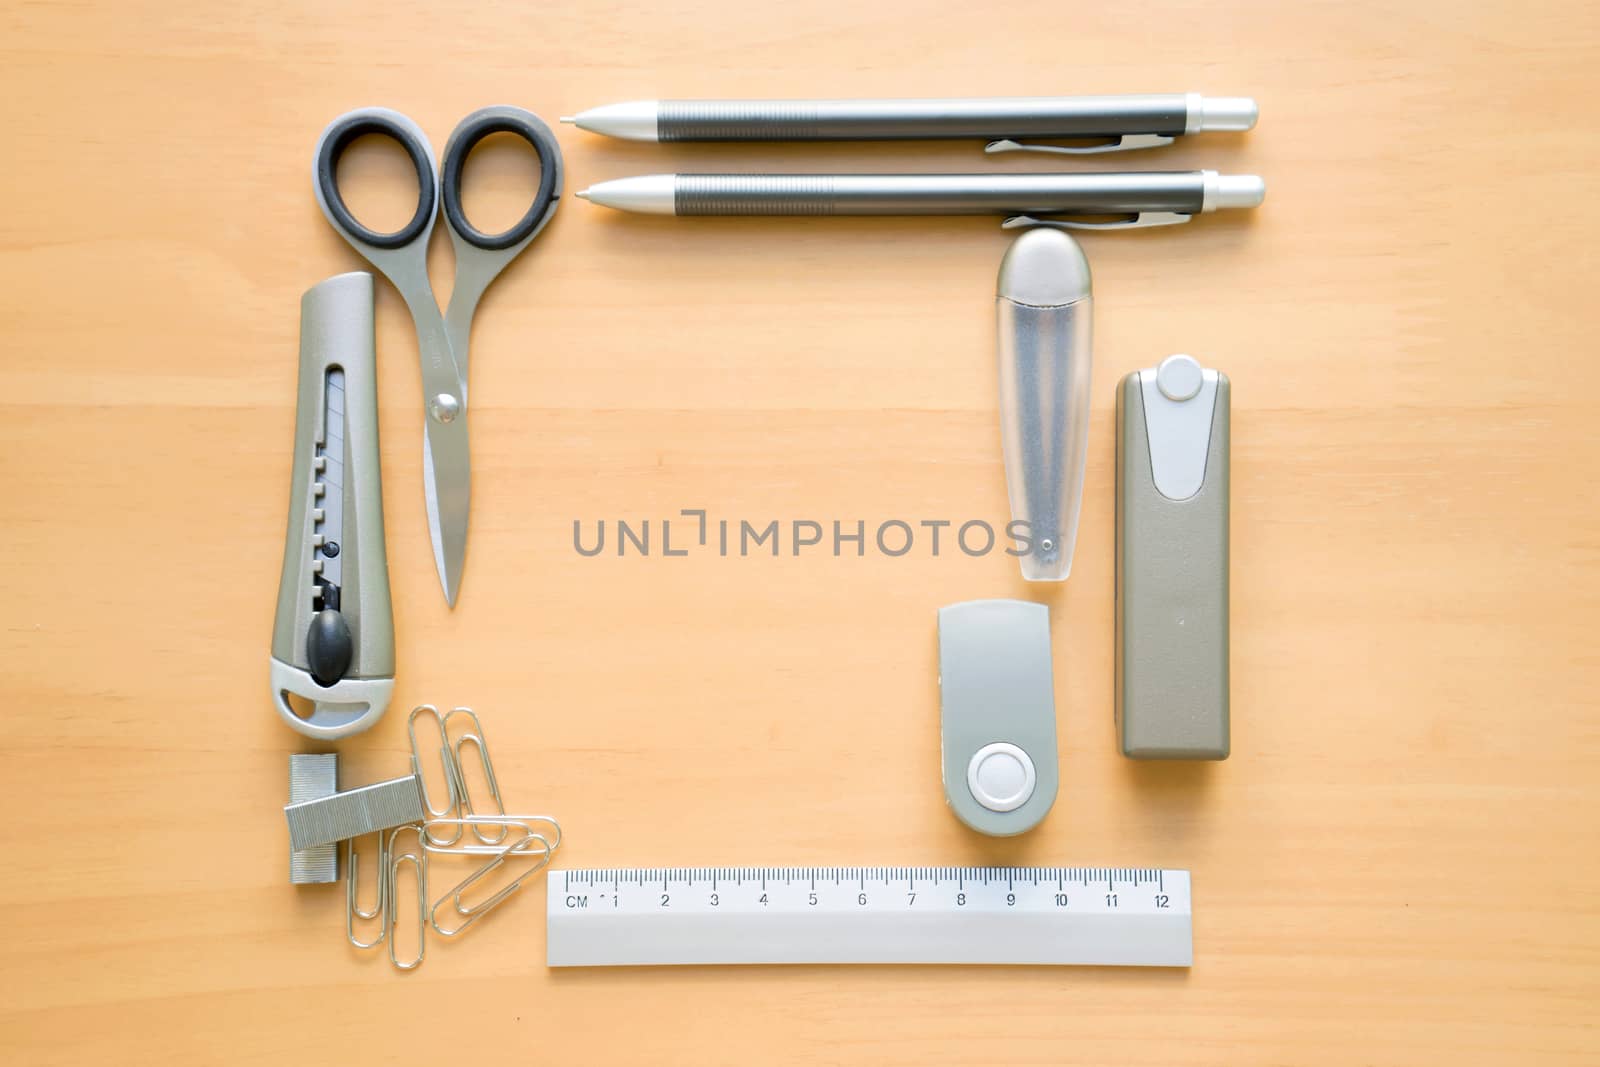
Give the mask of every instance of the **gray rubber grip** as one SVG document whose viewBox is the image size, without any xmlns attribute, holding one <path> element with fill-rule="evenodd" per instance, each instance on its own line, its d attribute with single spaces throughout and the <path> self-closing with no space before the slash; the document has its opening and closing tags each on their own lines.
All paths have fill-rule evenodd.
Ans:
<svg viewBox="0 0 1600 1067">
<path fill-rule="evenodd" d="M 680 216 L 823 216 L 833 214 L 832 183 L 827 177 L 772 175 L 706 175 L 682 174 L 677 177 L 675 188 L 675 211 Z"/>
<path fill-rule="evenodd" d="M 679 215 L 803 215 L 880 216 L 907 215 L 1005 215 L 1019 213 L 1122 214 L 1155 211 L 1193 214 L 1203 210 L 1207 180 L 1203 172 L 1150 172 L 1118 173 L 816 174 L 678 174 L 675 180 L 675 212 Z"/>
<path fill-rule="evenodd" d="M 813 140 L 822 138 L 816 107 L 803 103 L 725 101 L 662 101 L 658 111 L 658 140 L 663 141 L 763 141 Z"/>
</svg>

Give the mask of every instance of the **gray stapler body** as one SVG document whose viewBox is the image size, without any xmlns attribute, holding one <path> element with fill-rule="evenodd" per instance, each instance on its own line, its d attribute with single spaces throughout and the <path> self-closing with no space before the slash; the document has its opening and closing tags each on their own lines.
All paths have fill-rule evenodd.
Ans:
<svg viewBox="0 0 1600 1067">
<path fill-rule="evenodd" d="M 1222 760 L 1230 753 L 1229 664 L 1229 504 L 1230 384 L 1227 377 L 1185 356 L 1173 356 L 1157 367 L 1127 375 L 1117 395 L 1115 720 L 1122 754 L 1133 758 Z"/>
</svg>

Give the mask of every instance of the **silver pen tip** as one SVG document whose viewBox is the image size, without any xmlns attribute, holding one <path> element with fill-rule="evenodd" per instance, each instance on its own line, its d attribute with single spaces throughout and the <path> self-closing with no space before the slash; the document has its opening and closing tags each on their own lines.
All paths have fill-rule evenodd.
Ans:
<svg viewBox="0 0 1600 1067">
<path fill-rule="evenodd" d="M 558 122 L 565 124 L 573 124 L 577 121 L 575 116 L 561 116 Z"/>
<path fill-rule="evenodd" d="M 583 190 L 576 191 L 575 196 L 582 199 L 588 200 L 590 197 L 590 192 L 587 188 Z"/>
</svg>

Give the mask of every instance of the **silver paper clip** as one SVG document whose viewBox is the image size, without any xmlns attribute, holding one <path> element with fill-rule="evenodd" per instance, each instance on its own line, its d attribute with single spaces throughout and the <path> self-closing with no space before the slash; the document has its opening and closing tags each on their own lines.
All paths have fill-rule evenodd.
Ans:
<svg viewBox="0 0 1600 1067">
<path fill-rule="evenodd" d="M 453 835 L 446 839 L 430 836 L 430 845 L 450 846 L 459 842 L 465 829 L 470 827 L 474 836 L 485 845 L 496 844 L 505 837 L 505 827 L 499 827 L 499 836 L 487 835 L 481 827 L 499 825 L 491 822 L 460 821 L 455 817 L 480 814 L 464 773 L 464 750 L 470 744 L 476 752 L 477 759 L 493 809 L 482 813 L 503 817 L 506 811 L 481 722 L 472 709 L 460 706 L 442 715 L 435 706 L 425 704 L 414 708 L 407 722 L 413 773 L 418 777 L 429 824 L 453 827 Z M 433 718 L 438 739 L 437 755 L 442 767 L 445 793 L 444 804 L 435 804 L 422 772 L 422 743 L 417 736 L 417 719 L 429 716 Z M 470 729 L 452 742 L 449 725 L 459 717 L 469 721 Z"/>
<path fill-rule="evenodd" d="M 428 856 L 425 833 L 419 824 L 396 828 L 388 833 L 387 846 L 390 857 L 385 873 L 386 883 L 386 895 L 388 955 L 392 964 L 400 970 L 413 970 L 421 964 L 425 956 L 428 920 Z M 408 862 L 415 871 L 417 899 L 416 934 L 417 947 L 415 956 L 408 960 L 401 960 L 396 951 L 399 917 L 398 879 L 400 867 Z M 416 852 L 396 853 L 396 838 L 407 831 L 417 835 Z"/>
<path fill-rule="evenodd" d="M 490 756 L 481 722 L 473 710 L 466 707 L 457 707 L 444 717 L 442 724 L 448 753 L 453 758 L 457 808 L 464 817 L 479 814 L 467 782 L 463 749 L 470 743 L 477 753 L 479 763 L 488 793 L 494 804 L 494 812 L 483 812 L 496 816 L 506 816 L 506 809 Z M 475 836 L 485 844 L 496 844 L 505 839 L 507 829 L 502 825 L 498 836 L 490 837 L 484 834 L 481 827 L 499 825 L 488 821 L 469 823 Z M 449 745 L 449 724 L 457 715 L 470 720 L 471 730 Z"/>
<path fill-rule="evenodd" d="M 457 763 L 452 753 L 445 726 L 445 719 L 434 705 L 424 704 L 413 709 L 408 718 L 407 730 L 411 751 L 412 772 L 417 777 L 424 807 L 429 819 L 452 818 L 458 810 L 460 787 L 457 776 Z M 422 771 L 422 748 L 417 736 L 417 720 L 424 716 L 432 716 L 438 736 L 437 754 L 441 763 L 444 779 L 445 803 L 441 805 L 434 804 L 426 779 Z M 455 836 L 448 841 L 439 841 L 433 843 L 447 845 L 459 840 L 461 830 L 458 826 Z"/>
<path fill-rule="evenodd" d="M 491 859 L 470 872 L 459 882 L 436 898 L 429 909 L 429 924 L 436 933 L 447 938 L 456 937 L 519 890 L 527 879 L 545 869 L 550 863 L 560 839 L 559 824 L 546 816 L 480 816 L 483 822 L 501 827 L 503 843 L 494 846 L 470 845 L 455 849 L 433 847 L 430 852 L 463 855 L 489 855 Z M 469 904 L 462 902 L 465 893 L 511 860 L 530 856 L 534 861 L 513 879 L 477 903 Z M 441 920 L 439 912 L 448 901 L 461 921 L 452 926 Z M 534 822 L 546 823 L 555 828 L 555 841 L 532 828 Z M 514 831 L 520 831 L 522 836 L 513 840 L 507 840 Z"/>
<path fill-rule="evenodd" d="M 470 855 L 493 856 L 505 852 L 508 846 L 504 839 L 505 832 L 516 829 L 526 830 L 528 834 L 546 840 L 552 852 L 560 846 L 562 831 L 559 823 L 552 815 L 508 814 L 504 815 L 482 815 L 449 819 L 431 820 L 425 825 L 424 830 L 437 826 L 466 826 L 474 821 L 502 828 L 502 838 L 491 844 L 466 844 L 446 845 L 438 843 L 436 838 L 430 833 L 427 847 L 429 852 L 438 855 Z M 549 830 L 534 830 L 537 825 L 548 826 Z"/>
<path fill-rule="evenodd" d="M 346 929 L 347 939 L 354 947 L 364 950 L 379 947 L 385 940 L 388 932 L 389 918 L 387 905 L 388 865 L 387 838 L 392 835 L 379 831 L 374 835 L 377 840 L 377 861 L 374 872 L 377 888 L 375 904 L 369 909 L 362 908 L 359 903 L 358 857 L 355 837 L 346 841 L 347 890 Z M 379 920 L 378 936 L 369 941 L 363 941 L 355 933 L 356 922 Z"/>
<path fill-rule="evenodd" d="M 507 814 L 481 721 L 470 708 L 458 707 L 443 715 L 432 704 L 414 708 L 408 721 L 412 776 L 369 788 L 398 793 L 397 782 L 412 784 L 406 807 L 414 816 L 405 824 L 377 832 L 376 896 L 370 908 L 360 901 L 359 857 L 354 834 L 346 834 L 346 935 L 356 948 L 371 949 L 385 944 L 392 964 L 400 970 L 414 970 L 424 959 L 429 931 L 446 938 L 455 938 L 518 892 L 529 879 L 549 866 L 563 836 L 559 823 L 552 816 Z M 440 855 L 487 857 L 436 899 L 430 896 L 431 858 Z M 424 741 L 419 739 L 417 721 L 432 715 L 435 727 L 422 735 L 437 734 L 437 754 L 445 777 L 443 803 L 436 803 L 422 774 Z M 315 834 L 300 826 L 301 836 L 312 837 L 331 832 L 330 822 L 345 830 L 372 819 L 372 813 L 349 794 L 338 794 L 353 811 L 316 812 Z M 402 918 L 399 889 L 401 877 L 414 878 L 418 895 L 414 925 L 418 944 L 414 956 L 403 957 L 397 944 L 400 922 L 413 926 L 409 908 Z M 494 811 L 478 809 L 462 769 L 467 745 L 473 746 Z M 481 886 L 506 865 L 520 860 L 529 865 L 491 892 Z M 378 921 L 378 935 L 365 941 L 356 933 L 358 922 Z M 459 716 L 469 728 L 452 740 L 450 726 Z M 400 834 L 415 833 L 415 845 L 399 848 Z M 466 895 L 476 888 L 487 895 L 469 903 Z M 385 812 L 397 806 L 392 802 L 376 805 Z M 291 813 L 291 831 L 297 829 L 295 816 L 311 813 Z M 465 838 L 469 826 L 475 840 Z"/>
</svg>

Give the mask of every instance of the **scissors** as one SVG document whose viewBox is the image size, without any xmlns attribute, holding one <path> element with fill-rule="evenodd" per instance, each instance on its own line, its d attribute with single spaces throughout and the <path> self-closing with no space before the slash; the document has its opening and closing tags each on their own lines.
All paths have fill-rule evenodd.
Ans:
<svg viewBox="0 0 1600 1067">
<path fill-rule="evenodd" d="M 542 230 L 556 211 L 562 191 L 563 164 L 559 146 L 547 125 L 530 111 L 504 105 L 482 108 L 464 118 L 447 140 L 441 169 L 435 166 L 432 148 L 421 128 L 406 116 L 387 108 L 361 108 L 338 117 L 323 131 L 312 164 L 317 201 L 333 228 L 400 292 L 412 316 L 417 333 L 424 401 L 424 490 L 434 557 L 446 600 L 452 608 L 458 596 L 464 561 L 470 502 L 470 462 L 467 420 L 468 348 L 473 315 L 485 290 Z M 497 133 L 511 133 L 529 142 L 540 158 L 540 184 L 532 204 L 518 222 L 500 234 L 484 234 L 466 219 L 461 200 L 463 169 L 470 153 L 484 138 Z M 418 208 L 408 223 L 396 232 L 379 233 L 358 222 L 346 205 L 338 189 L 337 162 L 350 144 L 364 135 L 381 135 L 396 141 L 407 153 L 418 175 Z M 442 314 L 427 273 L 427 246 L 441 205 L 456 257 L 455 283 L 447 309 Z"/>
</svg>

